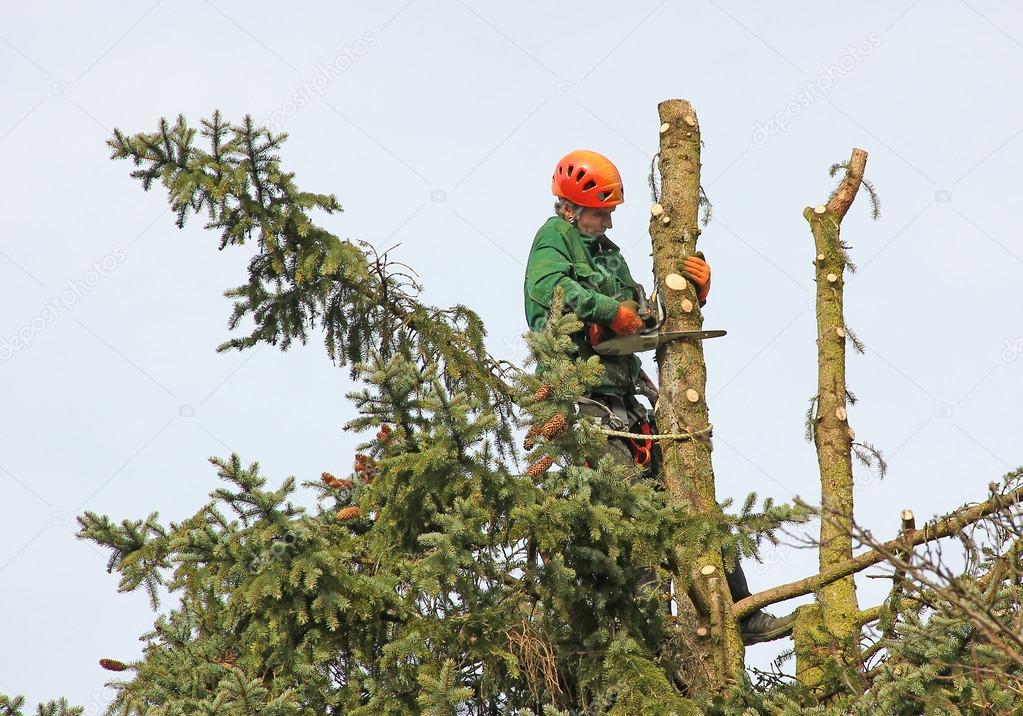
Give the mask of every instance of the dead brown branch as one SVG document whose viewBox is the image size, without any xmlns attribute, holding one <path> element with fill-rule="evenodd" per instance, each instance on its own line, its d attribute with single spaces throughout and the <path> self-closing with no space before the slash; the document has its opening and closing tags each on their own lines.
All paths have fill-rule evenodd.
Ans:
<svg viewBox="0 0 1023 716">
<path fill-rule="evenodd" d="M 824 570 L 819 574 L 763 591 L 741 600 L 733 605 L 733 615 L 737 620 L 755 610 L 769 605 L 813 592 L 826 585 L 879 563 L 891 560 L 898 550 L 910 548 L 957 534 L 962 529 L 984 518 L 1018 504 L 1023 500 L 1023 486 L 1004 494 L 996 494 L 984 502 L 962 508 L 948 515 L 929 522 L 909 535 L 885 542 L 870 550 Z"/>
</svg>

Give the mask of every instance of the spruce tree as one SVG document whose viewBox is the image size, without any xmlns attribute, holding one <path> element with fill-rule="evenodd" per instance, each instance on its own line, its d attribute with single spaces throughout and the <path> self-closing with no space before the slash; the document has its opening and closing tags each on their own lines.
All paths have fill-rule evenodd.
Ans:
<svg viewBox="0 0 1023 716">
<path fill-rule="evenodd" d="M 889 565 L 893 589 L 885 602 L 829 624 L 828 596 L 821 598 L 822 626 L 843 639 L 839 658 L 816 658 L 814 679 L 797 681 L 778 671 L 735 674 L 735 637 L 716 638 L 729 652 L 710 660 L 692 638 L 690 616 L 676 591 L 673 610 L 663 600 L 669 579 L 683 585 L 720 550 L 752 559 L 781 526 L 804 520 L 815 508 L 746 499 L 736 515 L 713 504 L 713 474 L 687 486 L 684 472 L 675 472 L 667 488 L 597 454 L 606 430 L 575 411 L 575 401 L 600 379 L 599 359 L 580 360 L 570 336 L 582 326 L 557 297 L 544 329 L 526 336 L 532 354 L 526 370 L 487 355 L 483 320 L 465 305 L 442 309 L 420 302 L 420 287 L 403 266 L 365 242 L 340 239 L 310 216 L 342 210 L 335 196 L 300 191 L 278 156 L 285 138 L 245 120 L 234 126 L 215 114 L 194 130 L 180 117 L 152 132 L 112 137 L 113 157 L 132 161 L 143 188 L 166 188 L 179 225 L 200 214 L 225 246 L 255 244 L 246 282 L 225 294 L 234 300 L 230 328 L 251 321 L 249 335 L 229 337 L 220 351 L 268 343 L 284 349 L 322 332 L 328 359 L 346 367 L 359 387 L 346 395 L 355 413 L 345 429 L 365 436 L 349 465 L 326 465 L 317 480 L 288 477 L 272 490 L 258 464 L 235 455 L 209 458 L 221 483 L 190 518 L 165 524 L 157 513 L 119 521 L 89 512 L 79 517 L 79 536 L 107 549 L 122 592 L 145 592 L 156 609 L 164 592 L 172 602 L 157 618 L 137 662 L 101 655 L 117 695 L 108 712 L 116 715 L 211 714 L 621 714 L 1023 714 L 1023 640 L 1021 629 L 1023 468 L 990 485 L 989 497 L 918 527 L 907 512 L 898 538 L 881 542 L 854 522 L 850 504 L 817 515 L 839 514 L 841 547 L 822 559 L 820 573 L 729 605 L 715 624 L 728 631 L 750 610 L 838 584 L 871 565 Z M 947 537 L 958 537 L 967 560 L 952 569 L 931 546 Z M 83 710 L 57 700 L 37 706 L 38 716 L 75 716 Z M 24 700 L 0 696 L 0 715 L 23 716 Z M 835 232 L 824 254 L 843 266 L 849 263 Z M 719 670 L 703 683 L 693 681 L 694 659 Z M 853 539 L 869 548 L 854 556 L 845 544 Z M 827 435 L 811 416 L 811 437 Z"/>
<path fill-rule="evenodd" d="M 562 709 L 614 713 L 696 713 L 670 682 L 679 662 L 660 586 L 640 583 L 650 571 L 669 580 L 671 545 L 695 542 L 712 529 L 667 506 L 662 490 L 609 460 L 588 462 L 603 435 L 573 410 L 577 397 L 600 379 L 600 362 L 579 360 L 569 336 L 582 325 L 557 302 L 544 331 L 528 336 L 537 370 L 528 373 L 486 355 L 482 320 L 464 305 L 442 310 L 418 302 L 418 285 L 367 244 L 339 239 L 309 218 L 310 210 L 340 211 L 334 196 L 301 192 L 278 159 L 283 138 L 245 121 L 231 126 L 217 114 L 201 125 L 202 148 L 182 117 L 150 134 L 114 135 L 114 157 L 132 159 L 144 189 L 159 181 L 167 190 L 180 227 L 191 215 L 206 212 L 208 228 L 220 231 L 220 246 L 257 242 L 247 283 L 226 293 L 235 300 L 231 328 L 248 316 L 256 324 L 250 335 L 225 341 L 220 350 L 307 340 L 312 328 L 323 330 L 328 354 L 364 386 L 348 395 L 358 413 L 345 429 L 370 433 L 345 476 L 335 467 L 300 487 L 315 491 L 316 509 L 304 510 L 290 502 L 299 485 L 292 477 L 270 492 L 256 462 L 246 466 L 238 455 L 211 459 L 225 485 L 191 519 L 162 526 L 156 515 L 118 523 L 90 512 L 81 517 L 81 537 L 108 547 L 123 590 L 146 589 L 154 600 L 163 585 L 179 602 L 148 636 L 145 659 L 126 668 L 134 677 L 119 682 L 113 713 L 232 708 L 363 714 L 492 714 Z M 516 422 L 533 426 L 525 455 L 512 440 Z"/>
</svg>

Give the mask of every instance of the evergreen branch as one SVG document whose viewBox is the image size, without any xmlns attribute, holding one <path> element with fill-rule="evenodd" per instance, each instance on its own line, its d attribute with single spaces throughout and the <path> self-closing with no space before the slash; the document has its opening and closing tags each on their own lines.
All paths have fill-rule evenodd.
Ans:
<svg viewBox="0 0 1023 716">
<path fill-rule="evenodd" d="M 862 464 L 868 468 L 874 468 L 876 463 L 879 479 L 883 479 L 887 475 L 888 465 L 880 450 L 870 443 L 862 442 L 852 442 L 851 448 L 854 455 Z"/>
<path fill-rule="evenodd" d="M 659 200 L 660 192 L 659 159 L 661 154 L 657 153 L 651 158 L 650 169 L 648 175 L 648 181 L 651 197 L 651 201 L 656 204 Z"/>
<path fill-rule="evenodd" d="M 698 208 L 702 210 L 702 215 L 700 221 L 701 225 L 705 227 L 709 224 L 712 219 L 713 210 L 713 206 L 702 185 L 699 188 Z"/>
<path fill-rule="evenodd" d="M 387 253 L 378 254 L 365 242 L 344 241 L 312 221 L 308 212 L 317 209 L 333 215 L 343 209 L 334 196 L 300 191 L 294 183 L 294 174 L 281 170 L 279 150 L 286 137 L 256 125 L 248 115 L 240 125 L 227 124 L 218 112 L 201 123 L 202 136 L 209 144 L 208 152 L 194 145 L 195 132 L 180 115 L 173 125 L 162 119 L 157 132 L 129 136 L 117 129 L 109 143 L 114 159 L 130 159 L 137 168 L 132 173 L 147 191 L 157 178 L 166 188 L 179 228 L 190 214 L 206 211 L 206 228 L 220 230 L 220 248 L 256 240 L 259 251 L 249 262 L 247 283 L 224 292 L 234 303 L 228 326 L 233 331 L 249 316 L 255 324 L 248 336 L 232 338 L 218 346 L 218 351 L 247 348 L 263 342 L 288 350 L 294 340 L 306 344 L 310 328 L 321 327 L 330 359 L 342 365 L 351 365 L 353 379 L 372 345 L 386 357 L 399 351 L 426 360 L 438 359 L 445 367 L 444 377 L 449 386 L 493 406 L 501 425 L 495 437 L 502 453 L 510 451 L 510 422 L 515 389 L 502 378 L 507 368 L 485 351 L 485 329 L 479 316 L 463 305 L 441 311 L 418 302 L 420 287 L 403 271 L 393 271 Z"/>
<path fill-rule="evenodd" d="M 804 416 L 804 435 L 806 441 L 812 443 L 815 439 L 815 410 L 818 400 L 818 395 L 816 393 L 808 402 L 810 403 Z"/>
<path fill-rule="evenodd" d="M 865 344 L 862 342 L 854 331 L 846 325 L 845 327 L 846 335 L 852 343 L 855 351 L 860 354 L 865 354 Z"/>
</svg>

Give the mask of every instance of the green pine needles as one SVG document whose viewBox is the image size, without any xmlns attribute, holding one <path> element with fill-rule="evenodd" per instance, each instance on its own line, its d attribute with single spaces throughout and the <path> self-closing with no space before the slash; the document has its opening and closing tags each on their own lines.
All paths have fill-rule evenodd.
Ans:
<svg viewBox="0 0 1023 716">
<path fill-rule="evenodd" d="M 668 582 L 688 580 L 694 555 L 720 544 L 730 559 L 757 558 L 763 540 L 777 544 L 776 531 L 809 518 L 808 508 L 745 499 L 739 513 L 711 523 L 671 506 L 662 487 L 597 451 L 607 436 L 575 410 L 575 401 L 601 378 L 599 359 L 580 360 L 570 336 L 582 326 L 557 297 L 543 331 L 527 334 L 534 373 L 488 356 L 482 319 L 464 305 L 443 309 L 423 304 L 411 272 L 365 242 L 340 239 L 311 218 L 314 212 L 332 215 L 342 209 L 335 196 L 300 191 L 278 157 L 284 138 L 245 120 L 234 126 L 215 114 L 195 129 L 180 118 L 151 132 L 112 137 L 113 157 L 134 162 L 133 174 L 148 191 L 157 181 L 166 189 L 179 226 L 198 214 L 220 235 L 220 248 L 253 242 L 247 281 L 226 293 L 234 302 L 229 328 L 251 322 L 251 333 L 224 341 L 219 350 L 269 343 L 284 350 L 320 331 L 330 360 L 347 366 L 360 387 L 347 395 L 356 413 L 345 429 L 367 435 L 348 465 L 328 465 L 320 480 L 285 479 L 273 489 L 257 463 L 245 464 L 238 455 L 210 458 L 221 484 L 191 518 L 164 524 L 156 513 L 118 522 L 90 512 L 79 517 L 79 536 L 107 549 L 122 592 L 143 591 L 156 609 L 166 599 L 137 662 L 102 661 L 116 675 L 110 715 L 422 716 L 776 714 L 994 714 L 1023 712 L 1023 643 L 1020 639 L 1020 525 L 1002 514 L 986 538 L 963 537 L 972 558 L 959 574 L 927 559 L 897 564 L 892 596 L 872 618 L 878 624 L 862 646 L 863 664 L 824 679 L 826 691 L 807 692 L 782 674 L 737 685 L 730 698 L 707 701 L 695 685 L 680 683 L 692 626 L 680 623 L 665 600 Z M 80 716 L 63 701 L 38 705 L 37 716 Z M 23 716 L 23 699 L 0 696 L 0 716 Z M 1007 475 L 1005 495 L 1014 495 L 1023 473 Z M 515 431 L 532 425 L 522 454 Z"/>
<path fill-rule="evenodd" d="M 422 368 L 402 353 L 387 359 L 375 354 L 357 369 L 367 386 L 349 395 L 362 413 L 346 427 L 377 432 L 360 447 L 357 468 L 346 477 L 305 483 L 316 495 L 316 508 L 306 511 L 289 501 L 297 486 L 291 477 L 270 491 L 258 465 L 212 458 L 224 485 L 194 517 L 163 528 L 154 517 L 117 524 L 89 512 L 80 519 L 82 536 L 112 550 L 111 567 L 122 575 L 121 590 L 165 588 L 178 602 L 149 635 L 144 659 L 129 666 L 135 677 L 119 682 L 114 714 L 224 709 L 217 713 L 472 714 L 526 713 L 550 705 L 568 709 L 604 704 L 614 713 L 633 713 L 634 704 L 663 704 L 667 695 L 684 704 L 666 677 L 670 656 L 659 652 L 670 625 L 657 589 L 640 586 L 643 572 L 654 571 L 666 580 L 665 557 L 692 527 L 649 481 L 632 484 L 630 472 L 606 460 L 592 469 L 575 464 L 575 451 L 599 438 L 570 419 L 563 434 L 534 448 L 555 454 L 561 466 L 531 480 L 492 449 L 497 424 L 492 410 L 448 391 L 433 364 Z M 546 347 L 572 345 L 562 331 L 578 323 L 569 318 L 552 320 L 534 342 L 551 367 L 544 380 L 561 375 L 551 400 L 531 406 L 540 415 L 568 408 L 576 392 L 594 379 L 593 365 L 543 353 Z M 358 507 L 357 517 L 338 519 L 350 507 Z M 540 384 L 528 375 L 522 392 Z"/>
<path fill-rule="evenodd" d="M 224 293 L 235 301 L 228 327 L 234 330 L 247 318 L 255 324 L 249 335 L 226 340 L 218 349 L 243 349 L 263 342 L 286 349 L 296 340 L 305 345 L 311 329 L 322 329 L 329 357 L 353 369 L 374 350 L 387 357 L 403 353 L 424 364 L 436 359 L 451 390 L 464 390 L 471 399 L 492 403 L 502 424 L 499 448 L 510 446 L 510 387 L 503 377 L 509 367 L 488 355 L 484 345 L 485 329 L 479 316 L 462 304 L 443 310 L 418 302 L 419 286 L 403 264 L 391 261 L 386 252 L 382 256 L 364 242 L 342 240 L 312 220 L 310 213 L 319 210 L 329 215 L 343 210 L 335 196 L 301 191 L 294 184 L 294 174 L 282 171 L 278 152 L 286 136 L 257 126 L 247 116 L 239 126 L 226 123 L 218 112 L 195 129 L 181 116 L 172 124 L 162 119 L 157 132 L 126 135 L 117 129 L 109 143 L 114 159 L 129 159 L 137 168 L 131 173 L 148 191 L 157 180 L 165 188 L 180 228 L 192 214 L 207 216 L 206 228 L 220 231 L 220 248 L 251 242 L 257 250 L 248 266 L 248 282 Z M 197 133 L 205 146 L 196 146 Z"/>
<path fill-rule="evenodd" d="M 194 213 L 205 213 L 222 246 L 256 241 L 247 284 L 226 293 L 236 301 L 230 328 L 250 317 L 254 330 L 219 347 L 242 349 L 263 341 L 284 348 L 322 329 L 330 359 L 346 364 L 364 387 L 347 395 L 359 413 L 345 429 L 371 432 L 347 477 L 304 483 L 316 496 L 316 508 L 302 509 L 289 502 L 298 486 L 291 478 L 269 491 L 256 463 L 245 467 L 238 456 L 211 459 L 225 484 L 193 518 L 164 527 L 155 518 L 118 524 L 90 512 L 81 518 L 81 536 L 109 548 L 123 590 L 168 591 L 178 602 L 148 636 L 145 659 L 128 666 L 134 678 L 117 682 L 116 714 L 223 709 L 230 714 L 294 709 L 307 714 L 498 714 L 558 709 L 661 707 L 667 694 L 684 704 L 667 679 L 676 656 L 662 650 L 671 618 L 655 585 L 639 583 L 650 572 L 667 581 L 670 547 L 698 533 L 685 516 L 667 507 L 662 491 L 609 461 L 584 467 L 585 457 L 604 437 L 576 417 L 573 401 L 600 378 L 600 362 L 577 360 L 569 334 L 581 325 L 557 305 L 544 332 L 529 336 L 539 374 L 554 391 L 549 400 L 533 400 L 542 379 L 487 356 L 482 321 L 464 305 L 443 310 L 423 305 L 407 272 L 363 243 L 342 240 L 314 223 L 308 212 L 341 210 L 333 196 L 301 192 L 280 166 L 278 152 L 283 138 L 251 124 L 229 125 L 217 114 L 201 124 L 202 149 L 182 117 L 151 134 L 114 135 L 114 158 L 130 158 L 145 189 L 158 179 L 167 190 L 180 226 Z M 530 477 L 512 437 L 514 404 L 537 426 L 560 414 L 565 429 L 538 440 L 526 462 L 545 456 L 553 467 Z M 244 701 L 252 711 L 230 710 Z"/>
</svg>

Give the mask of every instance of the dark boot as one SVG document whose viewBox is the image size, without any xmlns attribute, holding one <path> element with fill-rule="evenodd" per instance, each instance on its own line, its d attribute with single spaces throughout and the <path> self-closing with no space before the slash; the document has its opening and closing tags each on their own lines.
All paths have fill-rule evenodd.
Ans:
<svg viewBox="0 0 1023 716">
<path fill-rule="evenodd" d="M 762 642 L 771 641 L 791 635 L 795 617 L 794 613 L 778 618 L 762 610 L 758 609 L 740 620 L 738 625 L 744 646 Z"/>
<path fill-rule="evenodd" d="M 782 638 L 790 635 L 796 615 L 792 614 L 780 618 L 758 609 L 740 620 L 738 625 L 744 645 L 748 645 Z M 726 578 L 733 601 L 738 601 L 751 595 L 741 564 L 736 560 L 734 572 L 726 572 Z"/>
<path fill-rule="evenodd" d="M 735 567 L 733 571 L 725 570 L 726 581 L 733 601 L 734 603 L 751 595 L 743 569 L 739 560 L 735 558 Z M 722 560 L 726 566 L 728 563 L 728 556 L 722 549 Z"/>
</svg>

